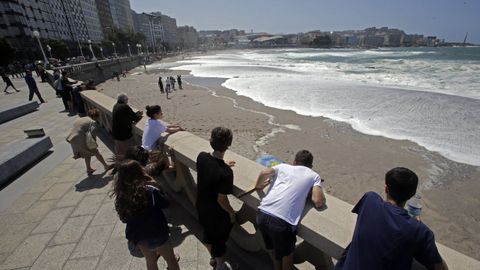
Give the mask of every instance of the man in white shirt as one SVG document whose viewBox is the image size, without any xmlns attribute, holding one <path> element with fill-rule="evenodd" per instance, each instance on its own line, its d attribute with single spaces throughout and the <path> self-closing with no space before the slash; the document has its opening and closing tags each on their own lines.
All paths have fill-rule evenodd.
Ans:
<svg viewBox="0 0 480 270">
<path fill-rule="evenodd" d="M 267 184 L 271 184 L 266 195 L 262 200 L 258 208 L 257 221 L 265 243 L 266 248 L 271 251 L 271 256 L 274 264 L 275 270 L 288 270 L 293 269 L 293 253 L 295 246 L 297 226 L 300 220 L 309 192 L 311 191 L 311 199 L 317 209 L 325 204 L 325 197 L 321 185 L 321 179 L 318 173 L 312 171 L 313 156 L 308 150 L 301 150 L 296 155 L 293 165 L 285 164 L 280 164 L 271 168 L 268 168 L 261 172 L 257 180 L 256 189 L 262 189 Z"/>
</svg>

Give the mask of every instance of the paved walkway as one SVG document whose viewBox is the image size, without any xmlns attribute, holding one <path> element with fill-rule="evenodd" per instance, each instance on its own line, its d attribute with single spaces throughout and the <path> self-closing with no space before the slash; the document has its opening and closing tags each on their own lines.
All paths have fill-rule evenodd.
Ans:
<svg viewBox="0 0 480 270">
<path fill-rule="evenodd" d="M 108 196 L 112 183 L 112 176 L 102 174 L 102 166 L 96 159 L 92 159 L 93 167 L 98 168 L 97 172 L 90 177 L 86 174 L 83 160 L 73 160 L 69 144 L 64 141 L 76 116 L 70 116 L 66 113 L 59 113 L 64 109 L 61 100 L 55 97 L 54 91 L 46 83 L 42 85 L 36 77 L 41 93 L 48 103 L 42 104 L 37 111 L 0 125 L 0 145 L 5 144 L 24 136 L 23 129 L 34 127 L 43 127 L 47 135 L 51 137 L 54 147 L 52 153 L 35 165 L 0 192 L 0 269 L 145 269 L 145 259 L 131 256 L 127 246 L 127 242 L 124 236 L 125 225 L 119 221 L 115 211 L 112 198 Z M 199 229 L 192 217 L 177 205 L 174 201 L 168 212 L 172 228 L 172 241 L 176 251 L 181 256 L 180 265 L 181 269 L 212 269 L 208 265 L 209 255 L 199 240 Z M 8 95 L 1 94 L 0 107 L 28 100 L 28 90 L 23 80 L 14 79 L 13 83 L 21 92 Z M 104 157 L 108 159 L 113 155 L 108 147 L 109 141 L 106 136 L 99 136 L 102 140 L 99 147 Z M 159 264 L 160 269 L 167 269 L 161 258 Z M 242 265 L 240 269 L 250 269 Z"/>
</svg>

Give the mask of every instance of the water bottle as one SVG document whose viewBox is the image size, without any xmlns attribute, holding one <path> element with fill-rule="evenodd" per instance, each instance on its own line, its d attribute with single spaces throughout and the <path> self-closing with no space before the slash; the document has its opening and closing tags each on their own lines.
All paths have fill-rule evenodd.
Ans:
<svg viewBox="0 0 480 270">
<path fill-rule="evenodd" d="M 420 195 L 416 194 L 407 202 L 407 210 L 410 216 L 413 217 L 417 217 L 421 215 L 422 207 L 422 199 Z"/>
</svg>

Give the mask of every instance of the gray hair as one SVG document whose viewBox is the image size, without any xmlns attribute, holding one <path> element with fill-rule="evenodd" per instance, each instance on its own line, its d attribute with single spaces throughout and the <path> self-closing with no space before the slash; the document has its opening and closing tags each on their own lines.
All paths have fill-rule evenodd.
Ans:
<svg viewBox="0 0 480 270">
<path fill-rule="evenodd" d="M 127 103 L 128 97 L 125 93 L 122 93 L 118 95 L 117 98 L 117 102 L 123 103 Z"/>
</svg>

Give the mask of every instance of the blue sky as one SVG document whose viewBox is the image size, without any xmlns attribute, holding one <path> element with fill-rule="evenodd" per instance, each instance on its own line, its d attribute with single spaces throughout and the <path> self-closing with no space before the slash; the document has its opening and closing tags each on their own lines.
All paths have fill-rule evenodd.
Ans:
<svg viewBox="0 0 480 270">
<path fill-rule="evenodd" d="M 480 44 L 480 0 L 296 0 L 204 0 L 172 0 L 168 1 L 154 0 L 130 0 L 132 9 L 138 12 L 147 12 L 158 11 L 177 19 L 177 25 L 192 25 L 198 30 L 223 30 L 235 28 L 247 31 L 277 33 L 295 33 L 313 30 L 329 31 L 334 30 L 362 29 L 373 26 L 380 27 L 400 28 L 410 34 L 434 35 L 440 38 L 444 38 L 448 41 L 463 41 L 466 32 L 470 33 L 467 41 Z"/>
</svg>

